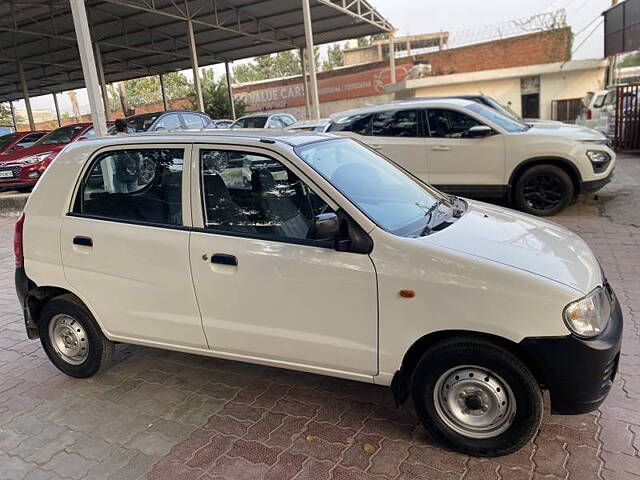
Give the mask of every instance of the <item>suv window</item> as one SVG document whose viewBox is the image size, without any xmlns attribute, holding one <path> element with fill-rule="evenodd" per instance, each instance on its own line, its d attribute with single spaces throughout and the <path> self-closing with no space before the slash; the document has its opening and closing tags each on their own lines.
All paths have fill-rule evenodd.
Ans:
<svg viewBox="0 0 640 480">
<path fill-rule="evenodd" d="M 181 198 L 183 162 L 184 151 L 180 149 L 128 149 L 103 153 L 94 161 L 81 187 L 74 212 L 117 220 L 149 222 L 159 224 L 182 225 L 182 202 Z"/>
<path fill-rule="evenodd" d="M 292 117 L 288 115 L 282 115 L 279 119 L 283 122 L 285 126 L 289 126 L 295 123 L 295 119 Z"/>
<path fill-rule="evenodd" d="M 314 217 L 319 214 L 332 212 L 331 208 L 290 170 L 274 159 L 261 155 L 236 151 L 214 150 L 202 150 L 200 158 L 204 213 L 204 226 L 208 228 L 233 232 L 257 234 L 267 237 L 297 239 L 313 239 L 312 225 Z"/>
<path fill-rule="evenodd" d="M 405 137 L 418 137 L 418 111 L 414 110 L 391 110 L 378 113 L 374 116 L 371 129 L 371 135 L 376 136 Z"/>
<path fill-rule="evenodd" d="M 359 115 L 343 120 L 337 122 L 333 122 L 328 131 L 345 131 L 357 133 L 363 135 L 368 135 L 370 132 L 370 125 L 373 114 L 366 114 L 364 115 Z"/>
<path fill-rule="evenodd" d="M 181 129 L 182 127 L 178 114 L 170 114 L 160 118 L 157 124 L 154 128 L 154 130 L 172 130 Z"/>
<path fill-rule="evenodd" d="M 427 112 L 428 123 L 431 137 L 440 138 L 463 138 L 463 134 L 472 127 L 482 125 L 471 117 L 459 111 L 443 109 L 428 109 Z"/>
<path fill-rule="evenodd" d="M 200 129 L 204 127 L 204 123 L 203 122 L 202 117 L 196 114 L 188 113 L 182 113 L 182 116 L 185 123 L 187 129 Z"/>
<path fill-rule="evenodd" d="M 282 121 L 280 117 L 271 117 L 269 121 L 267 128 L 276 128 L 276 129 L 285 127 L 285 125 Z"/>
</svg>

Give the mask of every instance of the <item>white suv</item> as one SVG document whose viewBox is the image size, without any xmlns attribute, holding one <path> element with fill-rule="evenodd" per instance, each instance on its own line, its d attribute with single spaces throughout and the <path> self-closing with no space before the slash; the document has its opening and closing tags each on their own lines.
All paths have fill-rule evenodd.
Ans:
<svg viewBox="0 0 640 480">
<path fill-rule="evenodd" d="M 502 198 L 511 201 L 521 210 L 536 215 L 552 215 L 564 209 L 577 194 L 598 190 L 610 181 L 615 163 L 615 154 L 608 146 L 608 140 L 602 133 L 580 127 L 561 124 L 537 124 L 527 125 L 475 101 L 443 98 L 439 99 L 419 99 L 363 108 L 333 115 L 331 124 L 327 130 L 354 136 L 398 163 L 424 181 L 448 193 L 480 198 Z"/>
<path fill-rule="evenodd" d="M 583 240 L 563 227 L 506 209 L 444 195 L 421 182 L 360 143 L 350 139 L 311 133 L 227 132 L 145 134 L 89 140 L 68 146 L 47 170 L 33 192 L 15 229 L 16 287 L 24 312 L 28 337 L 39 338 L 49 358 L 62 371 L 74 377 L 88 377 L 107 364 L 117 341 L 304 371 L 390 386 L 398 404 L 410 396 L 426 429 L 449 446 L 474 455 L 502 455 L 518 450 L 536 434 L 543 413 L 541 389 L 550 390 L 551 410 L 562 414 L 590 412 L 604 402 L 616 373 L 622 328 L 621 309 L 592 252 Z"/>
</svg>

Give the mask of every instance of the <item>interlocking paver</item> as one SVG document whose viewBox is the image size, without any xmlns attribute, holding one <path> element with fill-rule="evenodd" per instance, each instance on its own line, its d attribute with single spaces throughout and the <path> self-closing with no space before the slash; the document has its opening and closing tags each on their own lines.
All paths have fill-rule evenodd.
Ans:
<svg viewBox="0 0 640 480">
<path fill-rule="evenodd" d="M 624 342 L 618 377 L 609 397 L 597 413 L 574 416 L 546 416 L 536 441 L 510 456 L 494 459 L 477 459 L 451 452 L 432 440 L 418 423 L 410 403 L 397 410 L 387 388 L 303 373 L 134 346 L 118 345 L 112 368 L 91 379 L 72 379 L 61 374 L 50 364 L 38 341 L 28 341 L 13 285 L 12 230 L 16 217 L 0 217 L 0 479 L 54 480 L 76 478 L 115 480 L 119 479 L 280 480 L 374 479 L 555 480 L 640 480 L 640 157 L 620 157 L 614 181 L 598 194 L 582 199 L 553 219 L 582 235 L 595 251 L 619 297 L 625 314 Z"/>
</svg>

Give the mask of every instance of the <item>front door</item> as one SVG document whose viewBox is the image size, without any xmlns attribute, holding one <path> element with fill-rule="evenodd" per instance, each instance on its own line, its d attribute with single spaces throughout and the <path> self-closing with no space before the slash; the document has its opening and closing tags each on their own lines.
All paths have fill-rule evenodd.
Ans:
<svg viewBox="0 0 640 480">
<path fill-rule="evenodd" d="M 214 351 L 230 358 L 258 361 L 337 375 L 344 373 L 369 376 L 377 373 L 377 292 L 375 271 L 368 255 L 338 251 L 314 239 L 311 227 L 314 215 L 336 211 L 336 205 L 307 182 L 286 160 L 267 150 L 229 147 L 201 146 L 194 149 L 194 164 L 201 169 L 192 175 L 194 186 L 194 225 L 201 224 L 202 230 L 191 235 L 191 266 L 197 297 L 208 342 Z"/>
<path fill-rule="evenodd" d="M 98 154 L 85 175 L 71 213 L 64 218 L 61 234 L 62 260 L 66 279 L 91 308 L 101 325 L 111 337 L 163 346 L 207 348 L 191 279 L 189 264 L 189 232 L 186 227 L 190 222 L 188 161 L 191 146 L 175 145 L 159 147 L 118 147 Z"/>
<path fill-rule="evenodd" d="M 429 108 L 427 112 L 429 135 L 427 139 L 429 182 L 433 185 L 442 188 L 446 191 L 465 193 L 467 194 L 501 189 L 505 184 L 505 149 L 503 136 L 498 134 L 480 138 L 467 138 L 464 133 L 473 126 L 483 125 L 480 121 L 459 110 L 438 108 Z"/>
</svg>

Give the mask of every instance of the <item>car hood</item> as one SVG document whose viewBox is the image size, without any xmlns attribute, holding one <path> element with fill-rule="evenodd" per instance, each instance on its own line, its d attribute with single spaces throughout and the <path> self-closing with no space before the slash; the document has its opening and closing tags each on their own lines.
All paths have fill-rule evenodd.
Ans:
<svg viewBox="0 0 640 480">
<path fill-rule="evenodd" d="M 537 135 L 550 135 L 566 137 L 576 140 L 606 140 L 606 137 L 600 132 L 583 126 L 571 125 L 560 123 L 548 123 L 542 122 L 540 123 L 532 123 L 530 128 L 526 133 Z"/>
<path fill-rule="evenodd" d="M 59 144 L 57 145 L 45 145 L 35 146 L 29 147 L 13 153 L 0 156 L 0 162 L 7 163 L 18 162 L 24 158 L 33 155 L 48 152 L 58 152 L 64 148 L 67 144 Z"/>
<path fill-rule="evenodd" d="M 508 209 L 479 202 L 467 201 L 469 206 L 466 213 L 457 221 L 447 228 L 422 238 L 426 242 L 509 266 L 541 276 L 575 289 L 584 294 L 589 292 L 602 283 L 602 275 L 599 263 L 589 247 L 583 239 L 560 225 Z"/>
</svg>

